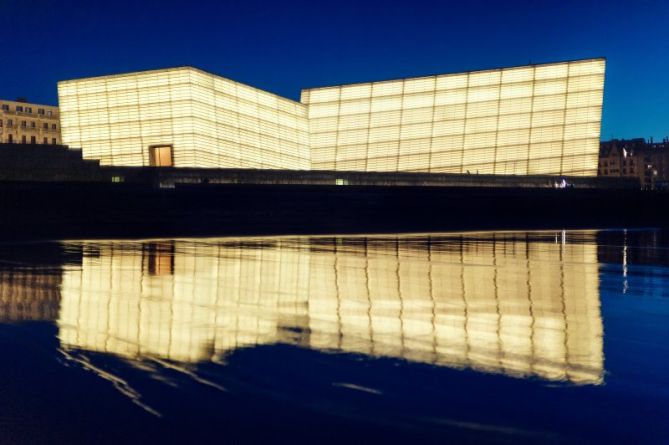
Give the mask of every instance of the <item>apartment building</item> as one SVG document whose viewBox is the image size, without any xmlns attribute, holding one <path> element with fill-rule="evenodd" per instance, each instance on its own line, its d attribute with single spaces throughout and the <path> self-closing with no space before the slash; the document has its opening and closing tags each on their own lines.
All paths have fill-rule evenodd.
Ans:
<svg viewBox="0 0 669 445">
<path fill-rule="evenodd" d="M 601 143 L 599 159 L 598 176 L 605 177 L 634 177 L 639 179 L 642 188 L 649 189 L 660 187 L 665 188 L 669 177 L 669 139 L 665 139 L 661 142 L 647 141 L 641 137 L 636 139 L 622 140 L 615 139 Z"/>
<path fill-rule="evenodd" d="M 0 143 L 48 144 L 52 145 L 61 144 L 61 133 L 58 107 L 45 105 L 34 104 L 20 99 L 16 101 L 0 100 Z"/>
</svg>

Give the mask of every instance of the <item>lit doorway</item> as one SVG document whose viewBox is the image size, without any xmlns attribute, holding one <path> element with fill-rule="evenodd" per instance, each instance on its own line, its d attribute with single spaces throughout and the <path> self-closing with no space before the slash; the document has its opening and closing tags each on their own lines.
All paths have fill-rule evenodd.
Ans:
<svg viewBox="0 0 669 445">
<path fill-rule="evenodd" d="M 163 167 L 173 167 L 173 147 L 170 145 L 162 145 L 158 146 L 149 146 L 150 158 L 150 166 Z"/>
</svg>

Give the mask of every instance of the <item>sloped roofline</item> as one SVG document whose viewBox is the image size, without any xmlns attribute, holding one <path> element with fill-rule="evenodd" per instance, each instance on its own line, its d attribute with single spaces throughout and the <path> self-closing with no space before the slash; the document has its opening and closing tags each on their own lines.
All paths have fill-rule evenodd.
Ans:
<svg viewBox="0 0 669 445">
<path fill-rule="evenodd" d="M 407 77 L 389 78 L 360 82 L 355 82 L 342 84 L 315 86 L 301 89 L 301 93 L 308 91 L 320 89 L 335 88 L 345 86 L 349 86 L 414 79 L 426 78 L 453 74 L 466 74 L 479 72 L 494 71 L 526 67 L 532 67 L 563 64 L 572 62 L 601 61 L 606 61 L 606 57 L 591 57 L 593 58 L 572 59 L 566 60 L 523 65 L 503 66 L 488 68 L 463 71 L 447 72 Z M 177 66 L 125 72 L 113 73 L 104 75 L 85 77 L 80 77 L 63 80 L 58 82 L 58 84 L 64 84 L 77 81 L 121 77 L 131 75 L 185 69 L 195 70 L 208 75 L 211 75 L 250 87 L 271 94 L 280 98 L 304 105 L 301 101 L 280 95 L 271 91 L 238 81 L 204 69 L 188 65 L 179 65 Z"/>
<path fill-rule="evenodd" d="M 507 66 L 502 66 L 461 71 L 443 72 L 424 75 L 392 78 L 387 78 L 376 80 L 339 84 L 333 84 L 303 88 L 302 92 L 320 89 L 334 88 L 346 86 L 362 85 L 366 84 L 397 81 L 426 78 L 447 75 L 467 74 L 483 72 L 504 70 L 528 67 L 533 67 L 564 64 L 575 62 L 598 61 L 606 61 L 606 57 L 589 57 L 591 58 L 572 59 L 549 62 L 535 63 Z"/>
</svg>

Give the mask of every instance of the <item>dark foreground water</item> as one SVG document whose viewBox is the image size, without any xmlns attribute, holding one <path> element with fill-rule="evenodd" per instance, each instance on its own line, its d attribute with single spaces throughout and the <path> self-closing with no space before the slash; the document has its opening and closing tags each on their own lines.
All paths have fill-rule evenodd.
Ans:
<svg viewBox="0 0 669 445">
<path fill-rule="evenodd" d="M 478 232 L 442 235 L 292 237 L 38 243 L 0 245 L 0 443 L 324 443 L 669 443 L 669 231 Z"/>
</svg>

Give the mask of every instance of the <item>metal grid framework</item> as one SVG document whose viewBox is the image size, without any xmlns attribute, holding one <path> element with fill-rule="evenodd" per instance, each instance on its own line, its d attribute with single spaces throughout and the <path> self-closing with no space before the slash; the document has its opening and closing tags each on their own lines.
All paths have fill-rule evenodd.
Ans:
<svg viewBox="0 0 669 445">
<path fill-rule="evenodd" d="M 596 176 L 605 68 L 605 59 L 584 60 L 508 68 L 303 90 L 301 101 L 308 105 L 312 169 L 337 170 L 512 174 L 534 174 Z"/>
<path fill-rule="evenodd" d="M 394 357 L 443 366 L 475 369 L 520 377 L 533 376 L 582 384 L 601 384 L 604 360 L 594 232 L 579 242 L 555 243 L 551 234 L 535 240 L 501 234 L 490 240 L 475 236 L 429 239 L 418 237 L 380 238 L 332 238 L 214 239 L 201 242 L 176 241 L 171 249 L 154 249 L 149 259 L 142 243 L 91 243 L 101 254 L 94 258 L 84 257 L 81 268 L 68 268 L 63 274 L 59 320 L 59 339 L 64 347 L 104 352 L 130 358 L 159 357 L 182 362 L 201 362 L 222 356 L 237 348 L 288 341 L 317 350 L 337 350 L 380 357 Z M 295 336 L 296 329 L 309 335 Z"/>
<path fill-rule="evenodd" d="M 190 67 L 177 68 L 67 81 L 58 84 L 63 140 L 66 145 L 82 148 L 84 159 L 100 159 L 102 165 L 137 166 L 150 165 L 149 146 L 172 145 L 174 165 L 178 167 L 214 167 L 292 169 L 310 169 L 306 111 L 306 107 L 300 103 Z"/>
</svg>

